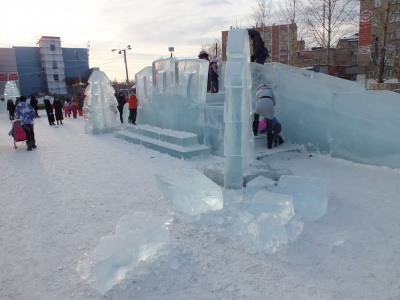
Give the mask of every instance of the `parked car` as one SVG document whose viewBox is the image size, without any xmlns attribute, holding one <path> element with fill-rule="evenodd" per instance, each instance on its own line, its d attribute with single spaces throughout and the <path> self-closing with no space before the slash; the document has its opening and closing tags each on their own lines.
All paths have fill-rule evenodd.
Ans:
<svg viewBox="0 0 400 300">
<path fill-rule="evenodd" d="M 400 94 L 400 89 L 396 89 L 392 90 L 392 92 L 395 92 Z"/>
</svg>

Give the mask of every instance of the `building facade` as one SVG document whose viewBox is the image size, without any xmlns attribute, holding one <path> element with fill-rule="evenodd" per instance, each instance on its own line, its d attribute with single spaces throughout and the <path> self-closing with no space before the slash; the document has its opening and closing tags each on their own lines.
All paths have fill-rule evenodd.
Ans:
<svg viewBox="0 0 400 300">
<path fill-rule="evenodd" d="M 76 95 L 86 83 L 92 71 L 89 67 L 87 48 L 61 48 L 61 39 L 58 37 L 49 37 L 43 36 L 37 44 L 37 47 L 14 46 L 11 48 L 0 48 L 0 94 L 3 94 L 5 85 L 7 81 L 15 81 L 19 90 L 21 95 L 28 96 L 32 94 L 44 93 L 50 95 Z M 80 81 L 84 85 L 79 85 Z"/>
<path fill-rule="evenodd" d="M 359 54 L 359 66 L 363 66 L 367 71 L 367 77 L 381 82 L 393 80 L 399 81 L 400 77 L 400 59 L 399 55 L 400 49 L 400 0 L 362 0 L 360 3 L 360 24 L 359 35 L 360 39 Z M 380 73 L 382 73 L 382 78 L 378 78 Z"/>
</svg>

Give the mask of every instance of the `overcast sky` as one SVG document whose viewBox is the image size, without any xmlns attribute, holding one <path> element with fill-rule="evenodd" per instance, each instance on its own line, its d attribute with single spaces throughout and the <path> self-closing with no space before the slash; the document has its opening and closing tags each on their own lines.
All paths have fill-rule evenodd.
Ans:
<svg viewBox="0 0 400 300">
<path fill-rule="evenodd" d="M 23 46 L 35 46 L 41 36 L 60 36 L 64 48 L 86 48 L 89 42 L 90 46 L 89 57 L 89 67 L 99 67 L 112 80 L 124 81 L 126 77 L 123 56 L 110 50 L 114 48 L 124 49 L 127 45 L 131 45 L 132 49 L 127 51 L 128 70 L 130 79 L 139 71 L 157 59 L 169 56 L 168 47 L 172 45 L 175 49 L 174 55 L 178 58 L 196 58 L 202 44 L 214 43 L 216 39 L 221 40 L 221 31 L 227 30 L 232 26 L 248 27 L 254 23 L 251 16 L 257 0 L 154 0 L 150 1 L 126 0 L 71 0 L 62 4 L 58 1 L 42 0 L 24 0 L 15 2 L 8 1 L 2 5 L 2 21 L 3 27 L 0 43 L 0 47 Z"/>
</svg>

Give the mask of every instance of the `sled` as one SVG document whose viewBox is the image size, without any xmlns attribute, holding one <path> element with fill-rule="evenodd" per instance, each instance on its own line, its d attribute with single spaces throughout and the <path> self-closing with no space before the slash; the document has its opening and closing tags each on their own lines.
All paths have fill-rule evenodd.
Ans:
<svg viewBox="0 0 400 300">
<path fill-rule="evenodd" d="M 12 133 L 14 140 L 14 144 L 15 150 L 17 147 L 17 142 L 26 142 L 26 135 L 21 123 L 20 120 L 14 120 L 12 124 Z"/>
</svg>

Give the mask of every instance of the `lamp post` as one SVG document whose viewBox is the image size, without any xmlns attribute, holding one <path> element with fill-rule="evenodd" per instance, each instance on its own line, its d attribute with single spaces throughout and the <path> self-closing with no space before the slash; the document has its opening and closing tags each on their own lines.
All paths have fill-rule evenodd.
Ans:
<svg viewBox="0 0 400 300">
<path fill-rule="evenodd" d="M 129 50 L 131 50 L 131 46 L 129 45 L 124 49 L 112 49 L 111 51 L 113 52 L 118 50 L 120 55 L 123 51 L 124 59 L 126 74 L 126 82 L 128 94 L 130 89 L 129 86 L 129 80 L 127 64 L 126 52 L 127 48 Z"/>
</svg>

